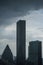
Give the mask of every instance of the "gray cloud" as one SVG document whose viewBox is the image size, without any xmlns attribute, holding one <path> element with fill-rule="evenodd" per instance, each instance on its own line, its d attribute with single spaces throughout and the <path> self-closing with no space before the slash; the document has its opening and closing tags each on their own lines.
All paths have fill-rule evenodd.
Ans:
<svg viewBox="0 0 43 65">
<path fill-rule="evenodd" d="M 14 40 L 16 39 L 15 34 L 16 33 L 12 33 L 11 35 L 0 34 L 0 39 L 3 39 Z"/>
<path fill-rule="evenodd" d="M 8 19 L 11 19 L 13 17 L 23 16 L 30 10 L 37 10 L 41 8 L 43 8 L 43 0 L 0 0 L 0 25 L 8 25 L 14 22 L 8 21 Z"/>
</svg>

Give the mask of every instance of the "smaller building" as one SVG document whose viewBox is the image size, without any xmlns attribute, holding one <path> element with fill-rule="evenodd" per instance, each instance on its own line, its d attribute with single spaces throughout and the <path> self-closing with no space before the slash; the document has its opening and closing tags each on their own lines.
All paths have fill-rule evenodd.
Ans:
<svg viewBox="0 0 43 65">
<path fill-rule="evenodd" d="M 2 55 L 2 60 L 9 62 L 11 62 L 12 64 L 13 60 L 13 55 L 8 45 L 7 45 Z"/>
<path fill-rule="evenodd" d="M 31 41 L 29 44 L 29 58 L 32 63 L 34 63 L 34 65 L 42 65 L 42 46 L 41 41 Z"/>
</svg>

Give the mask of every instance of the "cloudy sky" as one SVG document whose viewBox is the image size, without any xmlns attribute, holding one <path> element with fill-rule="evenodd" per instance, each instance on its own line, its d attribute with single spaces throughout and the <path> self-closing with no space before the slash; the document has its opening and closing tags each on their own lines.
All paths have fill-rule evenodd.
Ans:
<svg viewBox="0 0 43 65">
<path fill-rule="evenodd" d="M 8 45 L 9 45 L 11 50 L 14 56 L 15 54 L 16 56 L 16 25 L 17 21 L 21 19 L 22 20 L 26 20 L 26 56 L 28 56 L 28 49 L 29 41 L 34 40 L 38 40 L 42 41 L 42 58 L 43 56 L 43 0 L 0 0 L 0 56 L 3 52 L 3 51 L 8 43 Z"/>
</svg>

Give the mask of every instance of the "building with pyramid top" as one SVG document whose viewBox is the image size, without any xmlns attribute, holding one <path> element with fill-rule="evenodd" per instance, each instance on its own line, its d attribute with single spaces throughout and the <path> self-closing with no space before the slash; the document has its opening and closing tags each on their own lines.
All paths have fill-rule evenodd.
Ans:
<svg viewBox="0 0 43 65">
<path fill-rule="evenodd" d="M 11 62 L 12 64 L 13 60 L 13 55 L 8 45 L 7 45 L 2 55 L 2 60 L 9 62 Z"/>
</svg>

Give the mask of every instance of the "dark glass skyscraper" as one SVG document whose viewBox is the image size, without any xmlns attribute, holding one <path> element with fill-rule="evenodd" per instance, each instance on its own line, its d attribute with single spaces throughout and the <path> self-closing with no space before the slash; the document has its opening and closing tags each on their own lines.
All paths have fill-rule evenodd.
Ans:
<svg viewBox="0 0 43 65">
<path fill-rule="evenodd" d="M 4 61 L 12 63 L 13 61 L 13 55 L 11 51 L 11 50 L 8 45 L 7 45 L 2 55 L 2 60 L 4 60 Z"/>
<path fill-rule="evenodd" d="M 17 23 L 17 63 L 18 65 L 21 64 L 23 65 L 25 61 L 25 57 L 26 51 L 25 53 L 25 48 L 26 36 L 26 24 L 25 20 L 19 20 Z"/>
<path fill-rule="evenodd" d="M 35 65 L 42 65 L 42 48 L 41 44 L 42 46 L 41 41 L 31 41 L 29 44 L 29 58 L 31 62 Z"/>
</svg>

